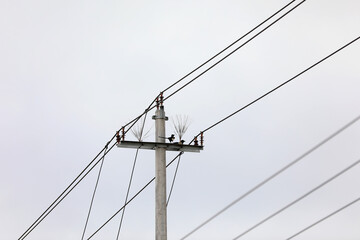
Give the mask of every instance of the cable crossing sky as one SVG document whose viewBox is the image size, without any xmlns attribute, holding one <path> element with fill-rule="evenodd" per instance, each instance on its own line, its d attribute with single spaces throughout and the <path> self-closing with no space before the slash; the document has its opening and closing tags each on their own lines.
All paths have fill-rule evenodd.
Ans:
<svg viewBox="0 0 360 240">
<path fill-rule="evenodd" d="M 358 164 L 360 163 L 360 159 L 355 162 L 346 168 L 336 174 L 317 186 L 298 198 L 285 206 L 267 217 L 251 227 L 234 238 L 233 240 L 239 239 L 251 231 L 255 229 L 261 225 L 274 217 L 287 209 L 303 199 L 315 192 L 326 185 L 334 180 L 354 167 Z"/>
<path fill-rule="evenodd" d="M 331 217 L 335 215 L 349 207 L 356 203 L 360 200 L 360 197 L 342 207 L 328 215 L 324 217 L 317 221 L 305 228 L 288 238 L 287 239 L 287 240 L 292 239 L 301 234 L 307 231 L 313 227 L 317 225 Z"/>
</svg>

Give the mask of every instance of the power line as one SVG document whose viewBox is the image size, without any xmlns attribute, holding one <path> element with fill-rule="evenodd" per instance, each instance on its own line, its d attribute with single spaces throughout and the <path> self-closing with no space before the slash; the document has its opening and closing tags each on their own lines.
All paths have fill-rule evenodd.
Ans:
<svg viewBox="0 0 360 240">
<path fill-rule="evenodd" d="M 163 93 L 179 83 L 192 74 L 220 55 L 227 50 L 253 32 L 261 26 L 267 22 L 283 10 L 297 0 L 293 0 L 277 11 L 272 15 L 256 26 L 248 32 L 232 43 L 203 63 L 187 74 L 177 81 L 166 88 L 159 94 L 156 97 L 145 111 L 140 115 L 135 118 L 122 127 L 126 127 L 131 124 L 131 125 L 126 132 L 145 114 L 156 107 L 154 104 L 157 98 Z M 305 1 L 304 0 L 289 11 L 273 22 L 254 36 L 249 40 L 248 40 L 240 46 L 235 49 L 228 54 L 220 60 L 211 66 L 181 87 L 164 99 L 163 101 L 165 101 L 171 97 L 191 83 L 227 58 L 237 51 L 252 40 L 270 27 L 278 21 L 297 7 Z"/>
<path fill-rule="evenodd" d="M 139 147 L 136 151 L 135 157 L 134 160 L 132 169 L 130 178 L 126 195 L 124 203 L 124 208 L 122 212 L 122 213 L 118 230 L 116 240 L 118 240 L 120 234 L 121 226 L 122 228 L 123 219 L 126 207 L 126 205 L 128 198 L 129 193 L 132 181 L 135 168 L 138 154 L 139 150 Z"/>
<path fill-rule="evenodd" d="M 114 147 L 116 143 L 106 152 L 108 145 L 113 141 L 117 134 L 116 132 L 110 139 L 107 143 L 105 147 L 100 151 L 80 173 L 68 186 L 50 205 L 30 226 L 19 238 L 18 240 L 21 240 L 25 238 L 34 228 L 38 226 L 41 221 L 48 216 L 49 213 L 68 195 L 82 180 L 101 160 L 102 158 L 97 161 L 86 173 L 85 172 L 95 161 L 105 149 L 105 153 L 103 157 Z M 144 112 L 143 114 L 142 114 L 125 125 L 123 126 L 125 127 L 131 124 L 131 126 L 124 132 L 126 133 L 130 130 L 132 126 L 134 126 L 139 119 L 145 114 L 148 112 L 152 105 L 156 100 L 156 97 Z M 75 184 L 75 183 L 84 173 L 86 174 Z M 70 189 L 69 193 L 67 191 Z M 145 119 L 146 119 L 146 115 L 145 115 Z"/>
<path fill-rule="evenodd" d="M 88 240 L 92 238 L 94 236 L 106 225 L 121 211 L 132 201 L 144 190 L 155 180 L 155 177 L 154 177 L 146 184 L 128 201 L 118 210 L 102 225 L 86 240 Z M 181 154 L 182 156 L 182 152 L 180 152 L 177 156 L 166 165 L 166 167 L 170 166 Z"/>
<path fill-rule="evenodd" d="M 251 231 L 269 220 L 282 212 L 295 204 L 305 198 L 311 194 L 329 183 L 346 172 L 360 163 L 360 159 L 358 160 L 349 166 L 333 176 L 322 183 L 308 192 L 303 195 L 295 200 L 288 204 L 284 207 L 272 214 L 253 226 L 248 229 L 233 239 L 234 240 L 238 239 Z"/>
<path fill-rule="evenodd" d="M 53 207 L 56 203 L 71 187 L 81 176 L 91 165 L 98 157 L 107 147 L 109 143 L 110 142 L 114 139 L 116 135 L 114 135 L 110 140 L 106 146 L 96 155 L 93 159 L 80 173 L 68 186 L 50 205 L 32 224 L 31 225 L 19 238 L 20 239 L 18 240 L 23 239 L 27 236 L 29 231 L 35 226 L 33 225 L 38 225 L 37 222 L 49 211 L 49 209 Z"/>
<path fill-rule="evenodd" d="M 303 0 L 284 14 L 274 21 L 272 23 L 256 34 L 244 43 L 238 47 L 236 48 L 224 57 L 208 68 L 204 71 L 175 91 L 165 98 L 164 101 L 168 99 L 181 90 L 197 79 L 204 74 L 220 63 L 228 57 L 230 56 L 241 48 L 248 43 L 272 26 L 280 20 L 298 7 L 306 1 L 307 0 Z"/>
<path fill-rule="evenodd" d="M 130 127 L 125 131 L 125 135 L 136 123 L 136 122 L 140 120 L 142 116 L 146 115 L 149 111 L 153 109 L 155 106 L 152 105 L 157 101 L 157 100 L 160 95 L 160 93 L 150 104 L 145 110 L 144 112 L 126 124 L 121 128 L 124 128 L 130 125 Z M 119 131 L 122 129 L 117 130 Z"/>
<path fill-rule="evenodd" d="M 132 181 L 135 168 L 138 154 L 140 147 L 136 150 L 136 152 L 133 165 L 129 182 L 127 191 L 126 196 L 124 203 L 125 205 L 127 201 Z M 144 119 L 143 120 L 141 129 L 139 133 L 138 140 L 141 141 L 143 136 L 143 133 L 147 116 L 147 111 L 145 111 Z M 125 209 L 125 206 L 122 212 L 121 218 L 118 230 L 116 239 L 118 239 L 120 234 L 121 229 L 124 216 L 126 207 Z M 151 103 L 149 107 L 153 104 Z"/>
<path fill-rule="evenodd" d="M 225 207 L 209 218 L 197 227 L 183 237 L 182 240 L 185 239 L 191 235 L 196 232 L 210 222 L 234 205 L 267 183 L 283 172 L 288 169 L 323 145 L 328 142 L 335 137 L 355 123 L 360 119 L 360 115 L 333 133 L 314 146 L 310 149 L 294 160 L 261 182 L 233 201 Z"/>
<path fill-rule="evenodd" d="M 177 165 L 175 171 L 173 179 L 169 193 L 169 196 L 168 197 L 166 206 L 168 206 L 169 202 L 173 189 L 174 185 L 178 170 L 181 158 L 181 154 L 178 159 Z"/>
<path fill-rule="evenodd" d="M 243 110 L 260 100 L 271 93 L 285 85 L 293 80 L 311 69 L 342 50 L 358 40 L 360 37 L 358 37 L 343 46 L 325 57 L 319 61 L 304 70 L 293 77 L 274 88 L 256 99 L 222 119 L 204 130 L 197 135 L 189 144 L 190 144 L 194 141 L 196 137 L 198 137 L 203 133 L 211 129 Z M 320 146 L 326 142 L 346 128 L 358 120 L 360 116 L 354 120 L 324 141 L 299 158 L 274 174 L 237 199 L 221 210 L 189 233 L 182 238 L 183 240 L 192 234 L 197 231 L 209 222 L 225 211 L 239 201 L 263 185 L 282 172 Z"/>
<path fill-rule="evenodd" d="M 78 182 L 77 181 L 74 185 L 70 185 L 66 190 L 70 190 L 64 194 L 60 195 L 57 199 L 59 201 L 54 202 L 31 226 L 19 239 L 20 240 L 25 239 L 41 222 L 52 212 L 75 187 L 89 174 L 91 170 L 95 168 L 95 167 L 111 150 L 116 144 L 115 142 L 109 149 L 109 150 L 105 152 L 103 156 L 80 178 Z M 85 168 L 83 172 L 86 170 Z"/>
<path fill-rule="evenodd" d="M 342 207 L 339 209 L 335 211 L 323 218 L 310 225 L 297 233 L 286 239 L 288 240 L 293 238 L 308 230 L 313 227 L 325 220 L 338 213 L 342 211 L 348 207 L 354 204 L 360 200 L 360 197 Z"/>
<path fill-rule="evenodd" d="M 244 38 L 250 34 L 261 26 L 272 18 L 280 12 L 297 0 L 293 0 L 280 9 L 262 22 L 260 23 L 245 34 L 220 51 L 213 56 L 211 58 L 204 62 L 193 70 L 187 74 L 177 81 L 172 84 L 168 87 L 162 91 L 163 93 L 167 91 L 182 81 L 190 75 L 211 61 L 230 48 Z"/>
<path fill-rule="evenodd" d="M 353 40 L 338 49 L 325 57 L 309 67 L 304 70 L 293 77 L 274 88 L 251 102 L 232 113 L 214 124 L 202 131 L 202 133 L 206 132 L 207 131 L 221 123 L 238 113 L 243 110 L 260 100 L 273 92 L 287 84 L 303 74 L 321 63 L 337 53 L 342 50 L 349 46 L 355 42 L 360 39 L 360 36 Z M 201 133 L 200 133 L 194 137 L 199 137 Z M 190 142 L 192 143 L 194 140 Z"/>
<path fill-rule="evenodd" d="M 93 204 L 94 200 L 98 185 L 100 177 L 102 170 L 105 157 L 105 154 L 103 158 L 102 158 L 98 174 L 94 190 L 92 196 L 90 205 L 87 216 L 85 225 L 83 231 L 81 239 L 82 240 L 84 239 L 84 237 L 87 227 L 89 219 Z M 107 145 L 106 148 L 107 150 Z"/>
</svg>

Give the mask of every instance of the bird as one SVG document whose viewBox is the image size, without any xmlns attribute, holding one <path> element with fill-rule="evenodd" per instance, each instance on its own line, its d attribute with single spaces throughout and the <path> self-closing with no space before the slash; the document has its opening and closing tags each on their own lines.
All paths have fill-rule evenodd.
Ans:
<svg viewBox="0 0 360 240">
<path fill-rule="evenodd" d="M 167 139 L 170 141 L 168 142 L 173 142 L 175 138 L 175 135 L 173 134 L 169 137 L 164 137 L 158 136 L 161 138 Z"/>
</svg>

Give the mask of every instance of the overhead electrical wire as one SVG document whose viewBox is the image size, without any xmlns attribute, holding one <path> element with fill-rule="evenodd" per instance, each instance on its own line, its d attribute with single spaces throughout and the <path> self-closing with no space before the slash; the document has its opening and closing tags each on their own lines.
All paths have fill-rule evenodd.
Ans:
<svg viewBox="0 0 360 240">
<path fill-rule="evenodd" d="M 328 215 L 317 221 L 305 228 L 288 238 L 286 239 L 288 240 L 292 239 L 297 236 L 313 227 L 327 219 L 344 210 L 352 205 L 356 203 L 360 200 L 360 197 L 349 203 L 337 210 Z"/>
<path fill-rule="evenodd" d="M 296 1 L 297 0 L 293 0 L 280 9 L 269 17 L 260 23 L 245 34 L 217 53 L 209 59 L 181 78 L 162 91 L 163 93 L 167 91 L 182 81 L 193 73 L 200 69 L 200 68 L 204 66 L 212 60 L 214 59 L 227 50 L 243 39 L 261 26 L 272 18 L 280 12 Z"/>
<path fill-rule="evenodd" d="M 125 204 L 127 203 L 130 190 L 134 173 L 135 168 L 138 155 L 138 153 L 140 148 L 141 147 L 137 148 L 134 160 L 133 165 L 129 182 L 125 199 L 124 204 L 124 208 L 123 208 L 121 217 L 118 229 L 117 234 L 116 240 L 120 239 L 119 238 L 120 233 L 123 221 L 124 215 L 126 209 L 126 205 Z"/>
<path fill-rule="evenodd" d="M 168 197 L 167 201 L 166 206 L 168 206 L 170 199 L 174 186 L 174 185 L 176 178 L 179 166 L 181 159 L 181 154 L 178 159 L 178 160 L 174 174 L 173 180 L 171 186 Z"/>
<path fill-rule="evenodd" d="M 204 71 L 188 82 L 179 88 L 164 99 L 164 101 L 165 101 L 187 86 L 194 81 L 207 72 L 220 63 L 227 58 L 240 49 L 255 38 L 268 29 L 276 23 L 283 18 L 302 4 L 307 0 L 304 0 L 302 1 L 293 7 L 274 21 L 256 34 L 248 40 L 232 51 L 224 57 L 222 58 L 214 64 L 212 65 Z M 279 12 L 282 10 L 283 9 L 281 9 L 273 15 L 270 18 L 274 16 Z"/>
<path fill-rule="evenodd" d="M 88 212 L 85 224 L 82 235 L 81 240 L 83 240 L 85 235 L 88 223 L 92 208 L 94 200 L 98 185 L 100 177 L 102 170 L 105 157 L 105 154 L 103 158 L 102 158 L 98 174 L 96 182 L 92 196 L 91 201 Z M 106 153 L 106 152 L 107 151 L 103 152 Z M 107 145 L 106 148 L 107 150 Z"/>
<path fill-rule="evenodd" d="M 43 217 L 50 208 L 66 193 L 68 189 L 70 189 L 73 184 L 77 181 L 86 170 L 86 169 L 90 167 L 91 165 L 98 157 L 104 150 L 106 150 L 108 143 L 93 159 L 80 173 L 68 186 L 51 204 L 50 205 L 34 222 L 20 237 L 19 239 L 21 239 L 27 232 L 28 231 L 34 226 L 39 219 Z M 110 141 L 111 141 L 115 138 L 115 134 L 111 139 Z"/>
<path fill-rule="evenodd" d="M 360 159 L 355 162 L 325 181 L 306 193 L 277 211 L 273 213 L 267 217 L 251 227 L 237 236 L 232 240 L 234 240 L 238 239 L 242 237 L 259 226 L 266 222 L 274 217 L 287 209 L 303 199 L 315 192 L 326 185 L 334 180 L 354 167 L 358 164 L 360 163 Z"/>
<path fill-rule="evenodd" d="M 155 180 L 155 177 L 153 177 L 150 181 L 141 188 L 132 198 L 128 201 L 118 210 L 107 220 L 106 220 L 104 224 L 99 227 L 94 233 L 87 238 L 87 240 L 91 239 L 94 236 L 106 225 L 119 213 L 132 201 L 144 190 Z M 166 168 L 172 164 L 179 156 L 183 154 L 183 152 L 180 152 L 177 156 L 170 161 L 166 166 Z"/>
<path fill-rule="evenodd" d="M 230 208 L 249 195 L 270 181 L 280 174 L 294 165 L 319 148 L 323 145 L 328 142 L 335 137 L 354 124 L 360 119 L 360 115 L 333 133 L 314 146 L 310 149 L 294 160 L 277 171 L 259 183 L 226 206 L 206 220 L 187 234 L 183 237 L 182 236 L 181 240 L 185 239 L 199 230 L 207 224 L 216 218 Z"/>
<path fill-rule="evenodd" d="M 239 109 L 217 122 L 202 131 L 197 135 L 194 138 L 189 144 L 190 144 L 198 137 L 202 134 L 218 125 L 228 119 L 232 117 L 241 111 L 252 105 L 268 95 L 273 92 L 287 84 L 306 72 L 313 68 L 342 50 L 349 46 L 355 42 L 360 39 L 360 37 L 358 37 L 353 40 L 338 49 L 304 70 L 293 77 L 274 88 Z M 237 199 L 224 208 L 201 224 L 189 233 L 182 238 L 183 240 L 195 232 L 215 218 L 222 213 L 246 196 L 257 189 L 289 167 L 294 164 L 292 163 L 268 178 L 242 196 Z M 350 125 L 357 121 L 360 118 L 358 117 L 350 123 Z M 294 163 L 298 161 L 295 160 Z M 345 128 L 349 126 L 347 125 Z M 316 146 L 314 150 L 317 148 Z"/>
<path fill-rule="evenodd" d="M 245 109 L 250 106 L 257 102 L 268 95 L 282 87 L 308 71 L 326 60 L 334 55 L 352 44 L 360 39 L 360 36 L 359 36 L 338 49 L 320 60 L 304 70 L 296 75 L 267 92 L 239 109 L 224 118 L 210 126 L 204 130 L 202 131 L 196 136 L 194 137 L 199 137 L 201 133 L 204 133 L 209 130 L 228 119 Z M 191 141 L 192 142 L 195 140 Z"/>
<path fill-rule="evenodd" d="M 220 55 L 253 32 L 278 14 L 297 0 L 293 0 L 284 6 L 269 17 L 260 23 L 242 36 L 206 61 L 201 64 L 197 67 L 172 84 L 160 92 L 145 111 L 122 127 L 126 127 L 131 124 L 132 124 L 128 129 L 128 130 L 145 114 L 156 107 L 156 105 L 153 105 L 158 97 L 163 93 L 167 91 L 207 64 Z M 303 1 L 284 14 L 265 28 L 258 33 L 249 40 L 244 43 L 231 52 L 201 73 L 184 85 L 172 93 L 162 101 L 165 101 L 177 93 L 181 90 L 204 74 L 234 53 L 251 41 L 278 21 L 300 5 L 307 0 L 303 0 Z"/>
<path fill-rule="evenodd" d="M 25 239 L 63 200 L 90 172 L 90 171 L 95 168 L 96 165 L 98 164 L 111 150 L 116 144 L 115 142 L 104 154 L 82 177 L 80 174 L 73 182 L 74 184 L 69 185 L 69 187 L 46 210 L 26 231 L 19 239 L 19 240 Z M 82 173 L 85 172 L 86 169 L 84 169 Z M 81 178 L 78 180 L 78 178 L 79 176 L 81 176 Z M 75 184 L 75 180 L 78 180 Z"/>
<path fill-rule="evenodd" d="M 127 203 L 128 197 L 132 182 L 134 172 L 138 155 L 138 153 L 140 148 L 141 147 L 137 148 L 136 152 L 132 169 L 130 178 L 126 195 L 124 203 L 124 208 L 123 208 L 121 217 L 117 234 L 116 240 L 118 240 L 120 233 L 122 225 L 125 212 L 126 208 L 126 206 L 125 204 Z M 142 140 L 143 136 L 144 129 L 147 116 L 147 111 L 145 111 L 144 119 L 143 120 L 141 129 L 139 134 L 138 139 L 140 141 Z M 150 105 L 151 106 L 152 102 Z"/>
<path fill-rule="evenodd" d="M 28 236 L 28 234 L 34 230 L 34 228 L 38 226 L 40 222 L 42 222 L 44 218 L 46 218 L 50 212 L 52 212 L 54 208 L 56 208 L 58 205 L 88 174 L 105 156 L 116 144 L 116 143 L 113 144 L 111 148 L 107 151 L 106 150 L 108 146 L 115 138 L 117 134 L 116 132 L 110 139 L 105 146 L 90 162 L 66 188 L 50 205 L 30 226 L 18 239 L 19 240 L 26 239 L 24 238 Z M 127 133 L 131 128 L 141 117 L 148 112 L 152 105 L 156 100 L 156 97 L 149 106 L 144 112 L 144 113 L 139 116 L 125 125 L 125 126 L 132 125 L 124 132 Z M 96 160 L 105 150 L 104 156 L 97 161 Z M 95 162 L 95 163 L 91 168 L 90 166 Z M 145 115 L 145 119 L 146 119 L 146 115 Z"/>
</svg>

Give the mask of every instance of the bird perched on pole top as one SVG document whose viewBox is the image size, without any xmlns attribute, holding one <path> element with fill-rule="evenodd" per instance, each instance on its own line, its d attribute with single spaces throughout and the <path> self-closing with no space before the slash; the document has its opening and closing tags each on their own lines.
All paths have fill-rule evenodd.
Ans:
<svg viewBox="0 0 360 240">
<path fill-rule="evenodd" d="M 161 138 L 167 139 L 170 141 L 168 142 L 173 142 L 175 138 L 175 136 L 173 133 L 170 137 L 166 137 L 158 136 Z"/>
</svg>

